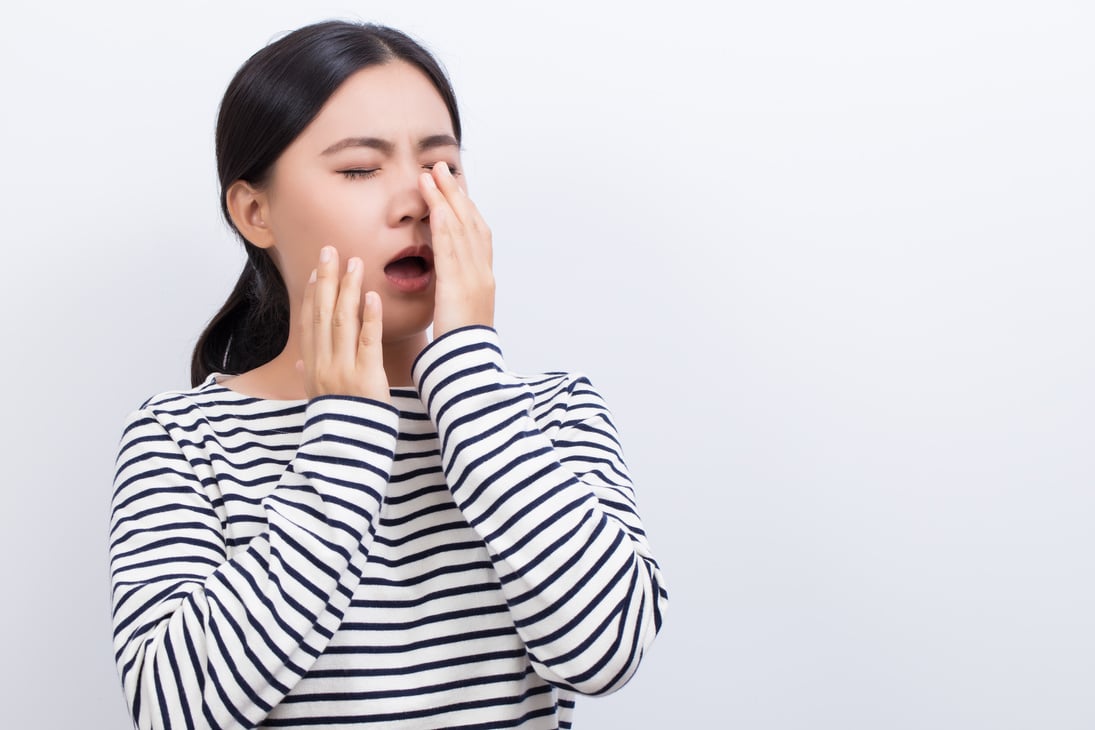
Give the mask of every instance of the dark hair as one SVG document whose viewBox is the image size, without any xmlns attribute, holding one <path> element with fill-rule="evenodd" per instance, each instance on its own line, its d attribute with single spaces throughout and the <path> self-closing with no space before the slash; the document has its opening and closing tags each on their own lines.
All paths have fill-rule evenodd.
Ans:
<svg viewBox="0 0 1095 730">
<path fill-rule="evenodd" d="M 336 89 L 357 70 L 398 59 L 416 65 L 433 83 L 448 108 L 457 142 L 461 141 L 461 126 L 454 92 L 441 66 L 424 47 L 399 30 L 379 25 L 341 21 L 327 21 L 299 28 L 258 51 L 243 64 L 227 87 L 219 111 L 215 139 L 222 214 L 244 244 L 248 260 L 233 290 L 197 341 L 192 357 L 191 380 L 195 387 L 215 371 L 236 375 L 268 362 L 281 353 L 289 336 L 290 316 L 287 288 L 267 249 L 257 247 L 245 239 L 231 220 L 225 194 L 234 181 L 243 180 L 258 187 L 264 184 L 274 162 L 315 117 Z"/>
</svg>

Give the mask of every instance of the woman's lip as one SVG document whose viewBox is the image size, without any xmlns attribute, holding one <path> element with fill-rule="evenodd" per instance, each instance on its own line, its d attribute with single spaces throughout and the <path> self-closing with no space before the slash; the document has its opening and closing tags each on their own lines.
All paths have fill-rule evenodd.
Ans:
<svg viewBox="0 0 1095 730">
<path fill-rule="evenodd" d="M 389 282 L 399 291 L 406 293 L 419 293 L 429 288 L 433 280 L 433 253 L 431 247 L 424 245 L 413 245 L 404 249 L 391 258 L 385 266 L 385 275 Z M 387 267 L 396 261 L 410 257 L 418 257 L 424 260 L 427 269 L 420 275 L 412 277 L 402 277 L 394 276 L 387 271 Z"/>
<path fill-rule="evenodd" d="M 401 278 L 386 274 L 388 281 L 398 290 L 405 293 L 417 293 L 428 289 L 432 282 L 433 274 L 432 268 L 428 268 L 425 272 L 418 276 L 407 278 Z"/>
</svg>

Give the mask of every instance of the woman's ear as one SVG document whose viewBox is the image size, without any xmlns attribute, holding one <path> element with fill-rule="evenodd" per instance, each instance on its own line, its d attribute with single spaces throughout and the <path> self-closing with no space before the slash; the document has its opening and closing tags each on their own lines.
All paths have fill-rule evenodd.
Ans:
<svg viewBox="0 0 1095 730">
<path fill-rule="evenodd" d="M 237 180 L 230 185 L 225 194 L 228 211 L 236 228 L 247 241 L 260 248 L 270 248 L 276 243 L 268 219 L 268 201 L 265 192 L 254 187 L 244 180 Z"/>
</svg>

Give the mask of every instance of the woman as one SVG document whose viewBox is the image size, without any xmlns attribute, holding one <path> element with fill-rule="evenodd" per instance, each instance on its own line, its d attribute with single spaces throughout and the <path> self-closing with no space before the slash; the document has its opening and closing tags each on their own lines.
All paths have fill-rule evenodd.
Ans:
<svg viewBox="0 0 1095 730">
<path fill-rule="evenodd" d="M 585 378 L 564 372 L 524 377 L 507 371 L 494 325 L 490 232 L 469 197 L 460 170 L 460 121 L 450 85 L 434 59 L 406 35 L 381 26 L 328 22 L 301 28 L 256 53 L 236 74 L 221 103 L 216 139 L 223 212 L 247 249 L 248 263 L 228 301 L 200 338 L 194 354 L 192 389 L 151 397 L 126 422 L 117 463 L 110 542 L 116 660 L 137 727 L 341 727 L 351 723 L 388 727 L 570 727 L 575 693 L 602 694 L 624 685 L 659 628 L 667 596 L 643 532 L 613 424 L 603 402 Z"/>
</svg>

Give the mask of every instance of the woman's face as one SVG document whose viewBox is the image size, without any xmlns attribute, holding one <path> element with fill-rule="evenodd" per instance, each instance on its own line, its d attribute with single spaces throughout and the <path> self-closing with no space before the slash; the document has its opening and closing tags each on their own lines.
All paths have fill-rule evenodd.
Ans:
<svg viewBox="0 0 1095 730">
<path fill-rule="evenodd" d="M 266 186 L 268 224 L 275 242 L 271 251 L 287 286 L 294 312 L 298 309 L 304 286 L 325 244 L 337 248 L 343 272 L 350 257 L 359 256 L 363 263 L 363 291 L 378 291 L 383 303 L 385 342 L 422 333 L 433 319 L 434 280 L 431 266 L 423 273 L 420 259 L 389 266 L 408 253 L 429 253 L 431 241 L 427 207 L 418 189 L 418 175 L 442 160 L 448 164 L 464 187 L 458 146 L 447 107 L 426 74 L 402 60 L 357 71 L 340 86 L 309 125 L 276 160 Z"/>
</svg>

